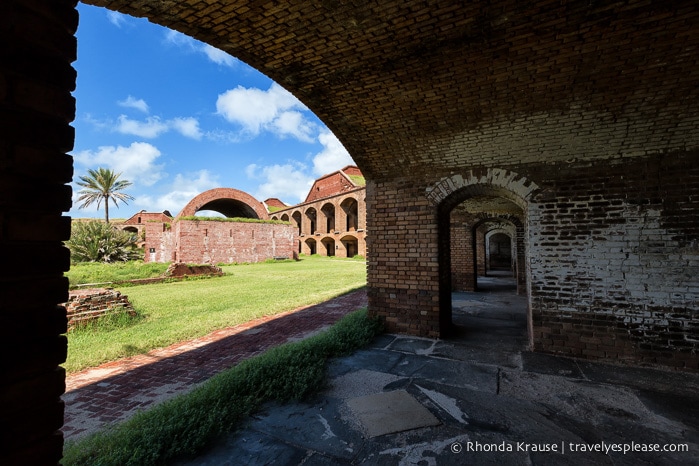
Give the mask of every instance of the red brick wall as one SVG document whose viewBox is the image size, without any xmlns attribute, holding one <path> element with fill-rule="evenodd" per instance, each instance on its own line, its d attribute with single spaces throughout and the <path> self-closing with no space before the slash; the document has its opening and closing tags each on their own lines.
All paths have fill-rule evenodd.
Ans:
<svg viewBox="0 0 699 466">
<path fill-rule="evenodd" d="M 452 216 L 450 237 L 451 265 L 451 282 L 453 291 L 475 291 L 476 279 L 474 271 L 474 254 L 472 229 L 469 225 L 465 223 L 465 219 Z"/>
<path fill-rule="evenodd" d="M 173 261 L 189 263 L 229 263 L 258 262 L 273 258 L 283 257 L 294 258 L 296 229 L 292 225 L 282 224 L 206 221 L 182 220 L 172 224 L 171 230 L 163 231 L 162 224 L 149 225 L 146 234 L 146 261 L 150 260 L 150 248 L 154 248 L 156 252 L 155 261 L 162 262 Z"/>
</svg>

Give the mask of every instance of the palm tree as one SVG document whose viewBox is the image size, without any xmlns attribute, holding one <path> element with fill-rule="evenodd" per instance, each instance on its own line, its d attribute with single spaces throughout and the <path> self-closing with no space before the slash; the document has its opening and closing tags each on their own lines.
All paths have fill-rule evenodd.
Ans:
<svg viewBox="0 0 699 466">
<path fill-rule="evenodd" d="M 133 197 L 125 193 L 118 192 L 133 184 L 129 181 L 125 180 L 118 180 L 122 173 L 116 173 L 112 170 L 103 168 L 99 168 L 96 170 L 89 169 L 87 176 L 81 176 L 77 184 L 85 189 L 79 192 L 78 202 L 84 201 L 79 208 L 85 208 L 96 202 L 98 210 L 101 202 L 105 201 L 105 217 L 106 223 L 109 223 L 108 203 L 111 198 L 116 207 L 119 200 L 123 201 L 126 205 L 127 200 L 133 200 Z"/>
</svg>

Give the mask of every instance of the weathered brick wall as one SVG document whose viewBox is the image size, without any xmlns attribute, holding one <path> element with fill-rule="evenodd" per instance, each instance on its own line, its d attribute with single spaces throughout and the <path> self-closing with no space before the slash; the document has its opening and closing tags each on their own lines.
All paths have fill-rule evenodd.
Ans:
<svg viewBox="0 0 699 466">
<path fill-rule="evenodd" d="M 144 249 L 144 262 L 171 262 L 176 260 L 175 255 L 175 237 L 172 232 L 172 223 L 167 223 L 150 222 L 145 224 L 145 236 L 146 234 Z"/>
<path fill-rule="evenodd" d="M 452 219 L 450 235 L 451 235 L 450 247 L 451 267 L 451 285 L 453 291 L 475 291 L 476 277 L 474 267 L 474 254 L 472 230 L 463 220 L 460 221 Z"/>
<path fill-rule="evenodd" d="M 230 222 L 208 221 L 179 221 L 172 225 L 172 233 L 175 243 L 176 261 L 190 263 L 213 263 L 259 262 L 269 259 L 281 257 L 294 258 L 294 246 L 295 230 L 292 225 L 282 224 Z"/>
<path fill-rule="evenodd" d="M 556 352 L 580 357 L 643 362 L 685 368 L 699 369 L 699 218 L 699 153 L 695 151 L 658 155 L 581 170 L 560 167 L 555 179 L 547 169 L 540 174 L 549 188 L 539 194 L 530 208 L 531 288 L 535 349 Z"/>
<path fill-rule="evenodd" d="M 68 326 L 69 330 L 97 319 L 111 313 L 125 312 L 133 316 L 136 314 L 132 304 L 128 300 L 128 296 L 122 294 L 117 290 L 109 288 L 95 288 L 71 291 L 67 302 L 63 304 L 67 310 Z"/>
<path fill-rule="evenodd" d="M 315 201 L 320 199 L 325 198 L 356 189 L 356 186 L 342 174 L 338 172 L 336 172 L 320 178 L 316 180 L 309 192 L 304 202 L 307 203 Z"/>
<path fill-rule="evenodd" d="M 72 158 L 66 153 L 73 148 L 74 130 L 69 126 L 74 117 L 75 105 L 71 92 L 75 85 L 75 70 L 70 66 L 76 57 L 75 32 L 78 20 L 72 1 L 23 1 L 7 0 L 0 3 L 0 262 L 0 323 L 5 330 L 0 343 L 2 381 L 0 387 L 0 465 L 56 464 L 61 457 L 62 441 L 63 403 L 60 398 L 64 390 L 65 371 L 58 365 L 65 361 L 67 349 L 65 309 L 57 304 L 67 300 L 69 283 L 62 273 L 69 268 L 69 253 L 62 243 L 70 237 L 70 219 L 61 215 L 71 207 Z"/>
<path fill-rule="evenodd" d="M 696 151 L 650 156 L 583 170 L 572 165 L 520 167 L 520 176 L 497 170 L 476 169 L 463 177 L 464 182 L 451 182 L 451 193 L 459 193 L 471 182 L 482 183 L 483 189 L 506 186 L 527 202 L 527 236 L 518 230 L 517 249 L 528 248 L 531 336 L 533 349 L 586 358 L 654 364 L 699 370 L 699 328 L 696 317 L 699 310 L 699 177 Z M 369 270 L 371 310 L 386 319 L 390 331 L 402 331 L 426 336 L 437 335 L 449 327 L 435 324 L 448 315 L 449 293 L 434 286 L 445 278 L 440 271 L 438 250 L 432 246 L 439 240 L 438 207 L 425 202 L 434 185 L 419 187 L 420 180 L 405 179 L 368 185 L 369 208 L 378 209 L 370 218 L 372 257 Z M 408 257 L 398 245 L 411 243 L 418 236 L 426 242 L 419 255 Z"/>
</svg>

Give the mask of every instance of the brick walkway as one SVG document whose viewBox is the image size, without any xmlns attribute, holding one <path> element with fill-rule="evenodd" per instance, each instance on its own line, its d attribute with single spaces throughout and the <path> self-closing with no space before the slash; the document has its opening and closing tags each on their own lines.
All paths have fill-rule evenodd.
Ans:
<svg viewBox="0 0 699 466">
<path fill-rule="evenodd" d="M 217 331 L 197 339 L 179 343 L 141 355 L 112 362 L 68 376 L 66 381 L 65 406 L 65 420 L 63 430 L 65 439 L 73 439 L 99 429 L 109 423 L 125 420 L 137 411 L 145 409 L 153 404 L 187 391 L 197 384 L 243 360 L 263 352 L 269 348 L 291 341 L 302 339 L 331 325 L 348 313 L 367 305 L 366 289 L 362 289 L 320 304 L 299 309 L 282 314 L 258 319 L 243 324 Z"/>
</svg>

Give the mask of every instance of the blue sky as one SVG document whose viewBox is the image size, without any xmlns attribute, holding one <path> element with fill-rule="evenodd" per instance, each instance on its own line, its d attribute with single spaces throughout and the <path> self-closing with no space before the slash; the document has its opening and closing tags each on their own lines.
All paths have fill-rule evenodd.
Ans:
<svg viewBox="0 0 699 466">
<path fill-rule="evenodd" d="M 126 218 L 143 209 L 156 212 L 168 209 L 174 216 L 196 194 L 215 187 L 230 187 L 248 192 L 260 200 L 274 196 L 291 205 L 303 200 L 315 178 L 354 163 L 347 151 L 323 123 L 298 100 L 266 76 L 233 57 L 186 36 L 140 19 L 79 3 L 78 58 L 73 65 L 77 71 L 76 106 L 74 160 L 76 180 L 88 170 L 103 167 L 114 169 L 134 184 L 125 191 L 136 199 L 116 209 L 110 203 L 110 218 Z M 80 187 L 73 183 L 74 203 L 69 215 L 73 217 L 103 217 L 103 207 L 98 211 L 94 205 L 80 210 L 75 200 Z"/>
</svg>

